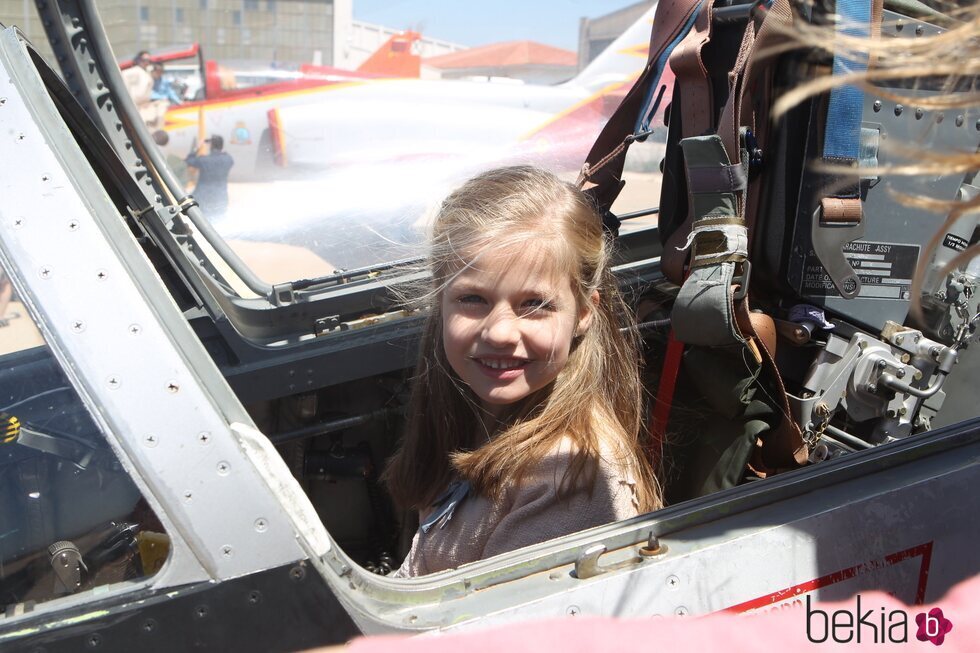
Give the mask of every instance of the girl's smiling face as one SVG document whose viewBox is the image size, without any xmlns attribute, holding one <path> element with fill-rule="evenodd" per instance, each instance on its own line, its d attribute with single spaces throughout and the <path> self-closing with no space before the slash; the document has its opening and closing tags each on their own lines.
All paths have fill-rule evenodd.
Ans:
<svg viewBox="0 0 980 653">
<path fill-rule="evenodd" d="M 584 333 L 591 318 L 592 306 L 579 307 L 570 275 L 555 273 L 544 248 L 535 254 L 525 252 L 509 252 L 503 256 L 488 252 L 450 279 L 441 294 L 443 346 L 448 361 L 455 372 L 476 394 L 484 408 L 494 415 L 499 415 L 502 408 L 526 397 L 554 381 L 567 362 L 574 336 Z"/>
</svg>

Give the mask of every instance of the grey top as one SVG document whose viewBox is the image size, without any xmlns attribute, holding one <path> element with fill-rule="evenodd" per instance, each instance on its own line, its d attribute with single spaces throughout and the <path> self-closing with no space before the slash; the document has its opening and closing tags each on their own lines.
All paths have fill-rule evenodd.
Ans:
<svg viewBox="0 0 980 653">
<path fill-rule="evenodd" d="M 425 532 L 420 528 L 415 534 L 410 551 L 401 567 L 390 575 L 394 577 L 412 577 L 438 572 L 582 530 L 639 515 L 635 489 L 635 477 L 610 453 L 604 452 L 598 463 L 595 485 L 590 494 L 588 487 L 577 486 L 568 490 L 562 500 L 558 499 L 556 491 L 572 459 L 572 444 L 566 439 L 527 474 L 521 483 L 506 488 L 500 501 L 494 502 L 472 492 L 456 504 L 449 519 L 439 519 Z M 442 505 L 421 512 L 420 521 L 425 523 Z"/>
</svg>

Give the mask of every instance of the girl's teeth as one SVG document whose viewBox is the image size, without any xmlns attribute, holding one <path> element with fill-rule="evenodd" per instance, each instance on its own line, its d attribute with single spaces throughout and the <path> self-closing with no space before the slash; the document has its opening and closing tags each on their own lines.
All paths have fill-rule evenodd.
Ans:
<svg viewBox="0 0 980 653">
<path fill-rule="evenodd" d="M 491 360 L 487 360 L 483 363 L 494 369 L 509 369 L 517 367 L 520 365 L 520 361 L 507 361 Z"/>
</svg>

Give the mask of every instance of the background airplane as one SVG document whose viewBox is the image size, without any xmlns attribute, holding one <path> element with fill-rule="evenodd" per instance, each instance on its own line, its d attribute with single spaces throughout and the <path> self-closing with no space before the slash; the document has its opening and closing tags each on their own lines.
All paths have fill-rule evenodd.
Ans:
<svg viewBox="0 0 980 653">
<path fill-rule="evenodd" d="M 596 134 L 645 64 L 654 8 L 650 9 L 574 79 L 559 85 L 504 84 L 450 80 L 388 79 L 355 80 L 262 94 L 180 105 L 167 111 L 165 129 L 171 134 L 167 152 L 184 156 L 202 132 L 221 135 L 236 162 L 231 174 L 232 181 L 267 180 L 273 166 L 310 170 L 350 164 L 436 156 L 461 156 L 502 160 L 547 151 L 549 156 L 576 167 L 581 161 Z M 380 52 L 366 63 L 389 60 L 389 55 Z"/>
<path fill-rule="evenodd" d="M 302 89 L 329 85 L 337 82 L 390 77 L 419 77 L 421 58 L 413 45 L 422 37 L 417 31 L 403 31 L 392 36 L 355 70 L 351 70 L 313 64 L 303 64 L 296 69 L 268 68 L 241 70 L 225 66 L 214 60 L 205 60 L 199 43 L 154 51 L 149 55 L 152 62 L 166 65 L 167 74 L 187 87 L 188 106 L 207 107 L 219 100 L 251 98 L 279 94 Z M 119 62 L 120 69 L 124 71 L 135 65 L 131 59 Z"/>
<path fill-rule="evenodd" d="M 231 98 L 173 107 L 166 113 L 167 153 L 184 158 L 207 135 L 221 135 L 235 162 L 231 172 L 229 211 L 211 221 L 227 240 L 286 244 L 305 247 L 323 259 L 329 269 L 351 269 L 419 255 L 429 210 L 458 182 L 487 168 L 514 163 L 533 163 L 573 179 L 599 131 L 646 63 L 653 7 L 573 79 L 555 86 L 451 80 L 391 79 L 355 80 L 250 97 Z"/>
</svg>

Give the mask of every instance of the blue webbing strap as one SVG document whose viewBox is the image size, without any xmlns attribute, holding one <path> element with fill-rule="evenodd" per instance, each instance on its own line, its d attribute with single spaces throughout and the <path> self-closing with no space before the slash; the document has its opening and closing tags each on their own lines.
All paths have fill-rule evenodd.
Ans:
<svg viewBox="0 0 980 653">
<path fill-rule="evenodd" d="M 661 53 L 654 65 L 653 80 L 649 87 L 643 105 L 644 109 L 640 112 L 634 129 L 634 135 L 638 136 L 649 131 L 651 122 L 658 110 L 663 97 L 663 92 L 658 90 L 663 72 L 673 51 L 689 33 L 693 27 L 697 18 L 704 6 L 705 0 L 701 0 L 676 36 Z"/>
<path fill-rule="evenodd" d="M 830 96 L 824 135 L 823 157 L 829 159 L 846 160 L 856 162 L 859 158 L 861 124 L 863 109 L 863 91 L 858 87 L 851 85 L 841 85 L 833 88 Z M 870 34 L 871 12 L 871 0 L 837 0 L 837 17 L 836 34 L 867 38 Z M 844 53 L 835 51 L 833 66 L 834 76 L 866 71 L 868 66 L 867 56 L 863 54 L 851 58 Z"/>
</svg>

